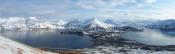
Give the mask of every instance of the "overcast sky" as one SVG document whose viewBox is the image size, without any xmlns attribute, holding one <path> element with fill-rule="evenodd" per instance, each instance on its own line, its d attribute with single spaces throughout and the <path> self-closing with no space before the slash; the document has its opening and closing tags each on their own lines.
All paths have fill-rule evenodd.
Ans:
<svg viewBox="0 0 175 54">
<path fill-rule="evenodd" d="M 68 19 L 73 18 L 88 18 L 95 17 L 100 19 L 105 18 L 111 18 L 116 20 L 121 19 L 134 20 L 153 19 L 167 19 L 171 18 L 175 19 L 175 0 L 0 0 L 0 17 L 25 17 L 34 16 L 46 19 L 59 19 L 63 18 Z"/>
</svg>

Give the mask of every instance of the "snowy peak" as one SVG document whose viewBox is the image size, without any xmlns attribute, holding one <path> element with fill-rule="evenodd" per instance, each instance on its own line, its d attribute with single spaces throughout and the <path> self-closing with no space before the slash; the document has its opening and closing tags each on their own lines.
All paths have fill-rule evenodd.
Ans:
<svg viewBox="0 0 175 54">
<path fill-rule="evenodd" d="M 56 23 L 53 24 L 55 24 L 57 29 L 65 29 L 65 25 L 68 23 L 64 21 L 59 19 Z"/>
<path fill-rule="evenodd" d="M 93 18 L 91 19 L 86 22 L 86 26 L 84 27 L 93 28 L 98 28 L 96 27 L 107 28 L 112 26 L 112 25 L 104 23 L 105 22 L 100 21 L 95 18 Z"/>
<path fill-rule="evenodd" d="M 34 21 L 39 21 L 39 19 L 35 17 L 30 17 L 26 19 Z"/>
<path fill-rule="evenodd" d="M 39 23 L 41 21 L 35 17 L 30 17 L 26 19 L 26 23 L 31 24 Z"/>
<path fill-rule="evenodd" d="M 24 28 L 22 29 L 26 29 L 25 20 L 25 18 L 15 17 L 10 17 L 10 18 L 5 20 L 3 24 L 1 24 L 1 29 L 10 30 L 19 29 Z"/>
<path fill-rule="evenodd" d="M 25 24 L 26 22 L 27 27 L 29 30 L 42 29 L 50 29 L 55 28 L 55 26 L 48 22 L 42 21 L 38 19 L 35 17 L 29 17 L 28 19 L 27 17 Z"/>
<path fill-rule="evenodd" d="M 48 22 L 43 22 L 39 23 L 34 23 L 36 24 L 32 26 L 35 26 L 31 29 L 55 29 L 56 27 L 56 26 Z"/>
<path fill-rule="evenodd" d="M 79 19 L 75 20 L 74 20 L 67 23 L 66 26 L 68 28 L 82 28 L 83 26 L 83 24 L 81 20 Z"/>
<path fill-rule="evenodd" d="M 92 18 L 92 20 L 91 18 L 87 24 L 94 25 L 100 25 L 104 24 L 104 23 L 94 18 Z"/>
<path fill-rule="evenodd" d="M 64 26 L 67 22 L 64 21 L 59 19 L 57 22 L 57 25 L 60 26 Z"/>
</svg>

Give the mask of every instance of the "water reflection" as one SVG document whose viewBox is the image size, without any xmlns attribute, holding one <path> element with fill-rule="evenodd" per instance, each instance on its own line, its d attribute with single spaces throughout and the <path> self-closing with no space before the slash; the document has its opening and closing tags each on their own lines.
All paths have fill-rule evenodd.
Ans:
<svg viewBox="0 0 175 54">
<path fill-rule="evenodd" d="M 175 31 L 170 31 L 172 32 L 167 31 L 163 31 L 151 29 L 146 29 L 142 32 L 128 32 L 122 35 L 122 39 L 123 38 L 136 41 L 142 43 L 150 45 L 164 46 L 167 45 L 175 45 L 175 35 L 171 33 L 175 33 Z"/>
</svg>

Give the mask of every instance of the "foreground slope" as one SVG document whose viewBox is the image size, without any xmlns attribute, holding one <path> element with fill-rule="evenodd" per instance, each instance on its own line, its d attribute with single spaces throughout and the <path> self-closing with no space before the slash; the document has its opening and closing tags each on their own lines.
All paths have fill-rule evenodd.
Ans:
<svg viewBox="0 0 175 54">
<path fill-rule="evenodd" d="M 14 41 L 8 39 L 1 36 L 0 37 L 0 54 L 53 54 L 55 53 L 46 52 L 36 49 L 32 48 L 28 46 L 23 45 Z"/>
<path fill-rule="evenodd" d="M 83 49 L 84 52 L 82 53 L 89 54 L 175 54 L 175 52 L 173 51 L 165 51 L 167 50 L 163 51 L 156 51 L 148 50 L 136 49 L 132 49 L 129 47 L 121 47 L 107 46 L 98 46 L 98 47 L 86 49 Z"/>
</svg>

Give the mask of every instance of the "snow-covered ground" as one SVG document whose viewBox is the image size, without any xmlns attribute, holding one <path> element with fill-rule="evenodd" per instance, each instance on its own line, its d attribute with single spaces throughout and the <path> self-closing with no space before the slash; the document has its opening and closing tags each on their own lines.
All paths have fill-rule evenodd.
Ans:
<svg viewBox="0 0 175 54">
<path fill-rule="evenodd" d="M 175 54 L 175 51 L 152 51 L 148 50 L 136 49 L 131 49 L 127 47 L 116 47 L 118 48 L 111 46 L 99 46 L 94 48 L 88 49 L 89 48 L 81 50 L 84 52 L 82 53 L 93 54 Z"/>
<path fill-rule="evenodd" d="M 0 37 L 0 54 L 57 54 L 55 53 L 54 53 L 42 51 L 41 50 L 30 47 L 16 42 L 8 39 L 1 36 Z"/>
</svg>

